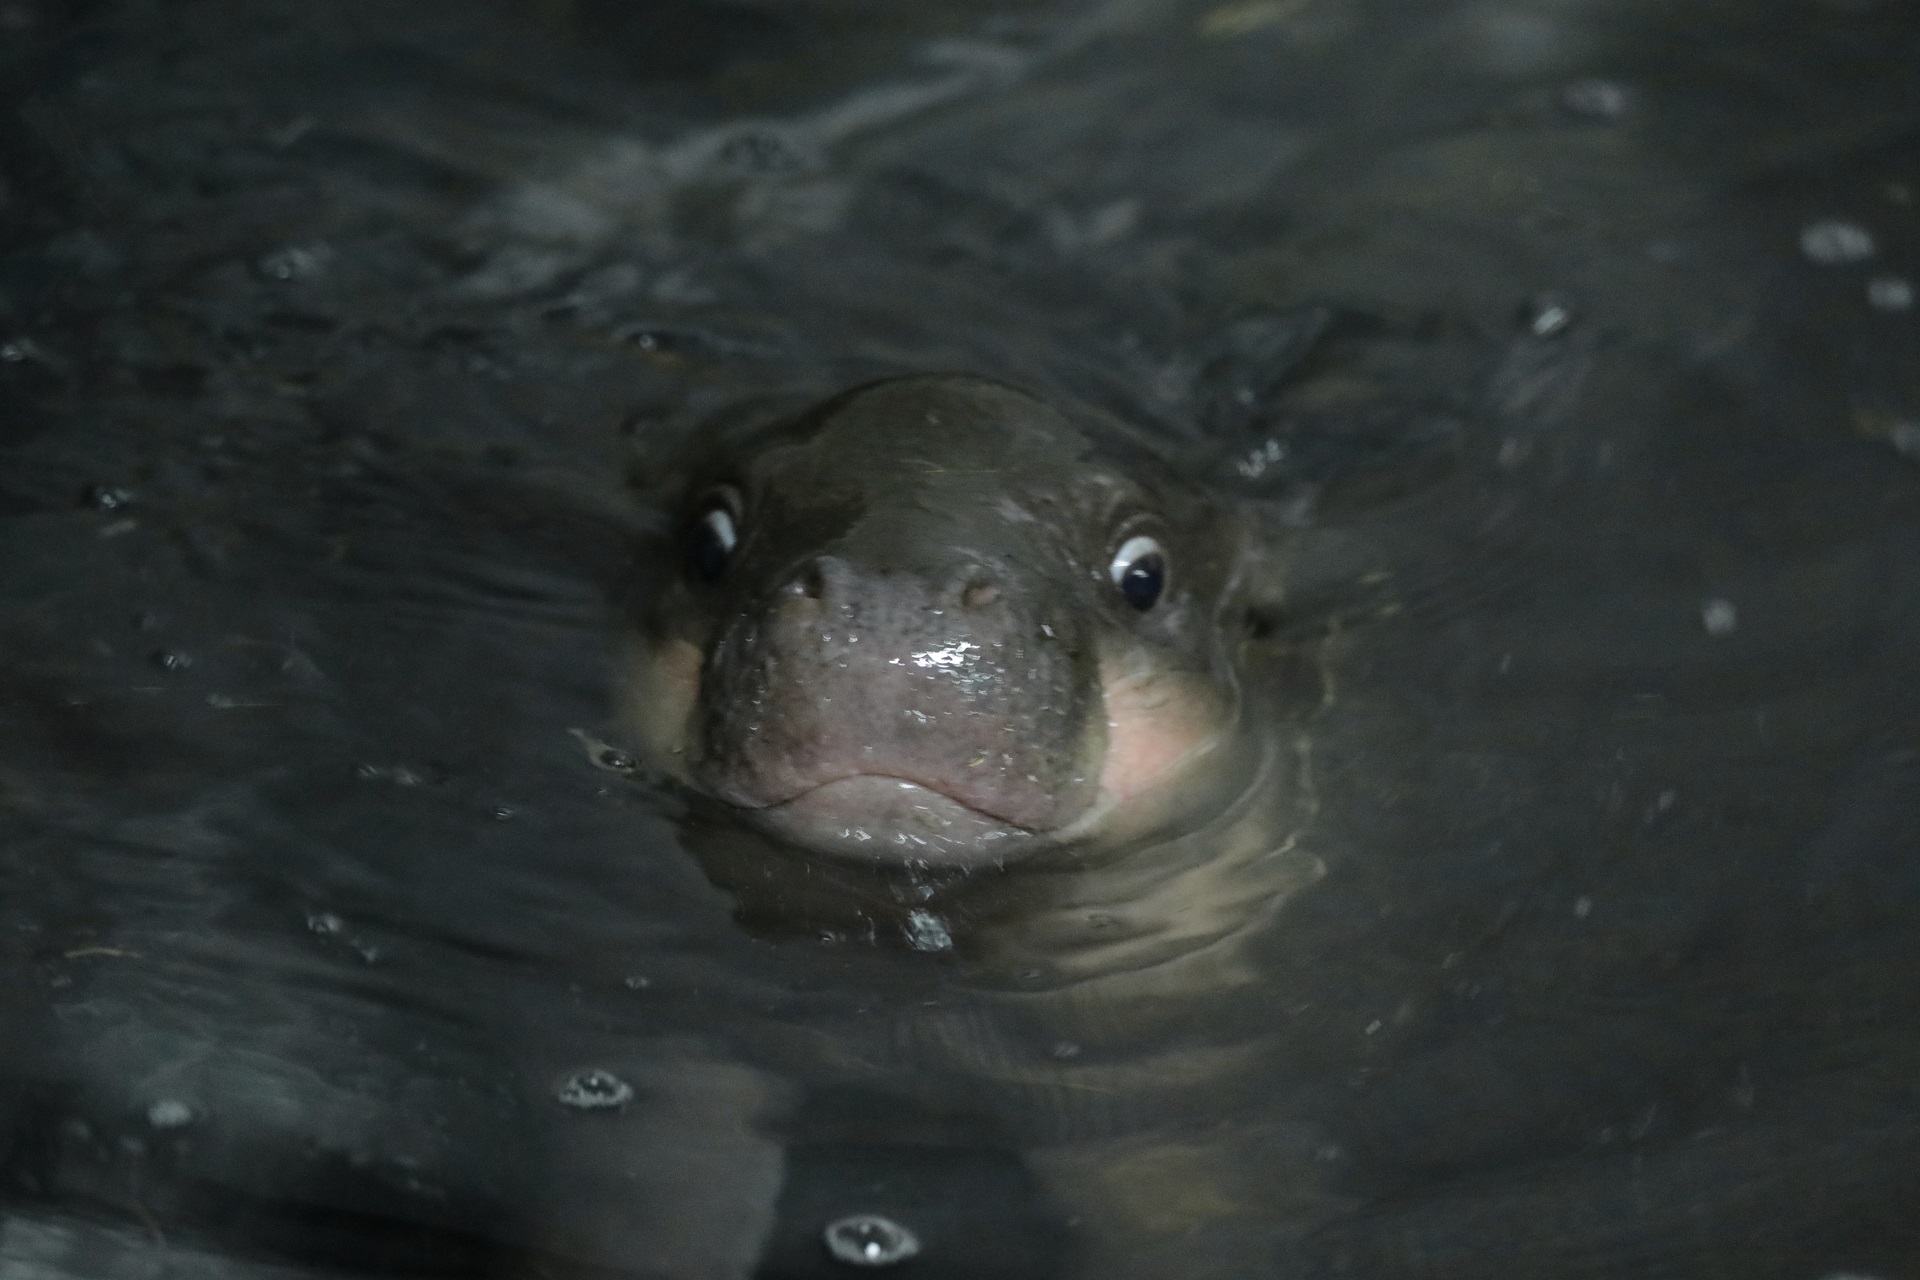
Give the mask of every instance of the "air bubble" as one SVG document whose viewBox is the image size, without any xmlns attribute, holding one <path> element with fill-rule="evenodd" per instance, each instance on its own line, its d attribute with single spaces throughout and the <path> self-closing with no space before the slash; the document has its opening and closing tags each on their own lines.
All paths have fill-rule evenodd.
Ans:
<svg viewBox="0 0 1920 1280">
<path fill-rule="evenodd" d="M 1876 256 L 1877 247 L 1871 233 L 1856 223 L 1840 219 L 1826 219 L 1809 224 L 1800 232 L 1800 245 L 1807 258 L 1819 265 L 1842 265 L 1864 261 Z"/>
<path fill-rule="evenodd" d="M 314 277 L 323 271 L 333 254 L 327 246 L 289 246 L 261 255 L 255 262 L 256 269 L 261 276 L 269 280 L 285 283 Z"/>
<path fill-rule="evenodd" d="M 849 1265 L 873 1268 L 893 1266 L 917 1256 L 921 1248 L 918 1238 L 910 1229 L 886 1217 L 866 1213 L 847 1216 L 830 1223 L 822 1234 L 828 1251 L 835 1260 Z"/>
<path fill-rule="evenodd" d="M 1522 326 L 1534 337 L 1551 338 L 1561 336 L 1571 327 L 1575 319 L 1575 313 L 1564 300 L 1548 295 L 1542 295 L 1532 299 L 1522 308 L 1520 318 Z"/>
<path fill-rule="evenodd" d="M 575 1074 L 562 1081 L 556 1093 L 558 1101 L 568 1107 L 581 1110 L 606 1110 L 622 1107 L 634 1098 L 633 1087 L 612 1073 L 600 1068 L 591 1068 Z"/>
<path fill-rule="evenodd" d="M 739 175 L 757 177 L 796 172 L 806 166 L 806 159 L 792 142 L 772 130 L 746 129 L 725 140 L 718 149 L 717 158 L 723 167 Z"/>
<path fill-rule="evenodd" d="M 107 484 L 100 484 L 89 487 L 82 496 L 82 500 L 85 504 L 103 512 L 115 512 L 125 507 L 133 501 L 133 494 L 123 487 Z"/>
<path fill-rule="evenodd" d="M 620 773 L 633 773 L 639 765 L 632 755 L 614 748 L 609 748 L 602 751 L 595 757 L 595 761 L 601 768 Z"/>
<path fill-rule="evenodd" d="M 1911 310 L 1914 302 L 1914 288 L 1909 280 L 1895 276 L 1879 276 L 1870 280 L 1867 285 L 1867 299 L 1871 307 L 1882 312 L 1895 313 Z"/>
<path fill-rule="evenodd" d="M 159 1130 L 170 1130 L 184 1127 L 193 1121 L 193 1112 L 187 1104 L 177 1099 L 164 1099 L 152 1103 L 147 1110 L 146 1118 L 150 1126 Z"/>
<path fill-rule="evenodd" d="M 1614 80 L 1591 78 L 1573 81 L 1564 86 L 1559 94 L 1560 106 L 1570 114 L 1587 119 L 1608 122 L 1617 121 L 1627 114 L 1633 104 L 1634 94 L 1631 87 Z"/>
<path fill-rule="evenodd" d="M 1258 478 L 1271 468 L 1277 466 L 1286 459 L 1287 447 L 1277 440 L 1269 439 L 1254 448 L 1240 458 L 1235 465 L 1240 475 L 1249 480 Z"/>
<path fill-rule="evenodd" d="M 953 949 L 953 940 L 946 922 L 938 915 L 924 909 L 917 909 L 909 913 L 905 929 L 907 941 L 913 949 L 926 952 L 943 952 Z"/>
<path fill-rule="evenodd" d="M 1916 461 L 1920 461 L 1920 421 L 1910 420 L 1902 420 L 1894 424 L 1888 431 L 1888 438 L 1895 450 L 1903 456 Z"/>
</svg>

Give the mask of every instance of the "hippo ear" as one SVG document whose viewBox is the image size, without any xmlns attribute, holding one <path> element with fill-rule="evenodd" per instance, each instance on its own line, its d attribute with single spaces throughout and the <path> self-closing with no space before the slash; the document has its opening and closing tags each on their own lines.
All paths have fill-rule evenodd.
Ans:
<svg viewBox="0 0 1920 1280">
<path fill-rule="evenodd" d="M 1351 321 L 1327 306 L 1310 306 L 1295 311 L 1252 314 L 1232 323 L 1200 344 L 1190 360 L 1190 418 L 1205 435 L 1225 443 L 1255 433 L 1286 386 L 1300 377 L 1340 319 L 1343 326 Z"/>
<path fill-rule="evenodd" d="M 1253 515 L 1256 533 L 1241 566 L 1236 595 L 1250 639 L 1285 644 L 1313 638 L 1379 613 L 1389 604 L 1395 573 L 1388 545 L 1369 530 L 1335 526 L 1303 527 L 1256 510 Z"/>
<path fill-rule="evenodd" d="M 760 436 L 798 417 L 822 396 L 810 387 L 760 391 L 739 388 L 689 387 L 673 399 L 633 407 L 621 424 L 627 486 L 641 506 L 658 508 L 672 502 L 689 479 Z"/>
<path fill-rule="evenodd" d="M 1385 502 L 1303 518 L 1298 509 L 1267 503 L 1248 504 L 1253 536 L 1241 563 L 1237 594 L 1251 637 L 1283 643 L 1385 622 L 1439 629 L 1469 611 L 1527 597 L 1528 530 L 1508 517 L 1508 502 L 1498 481 L 1461 470 L 1444 501 Z"/>
<path fill-rule="evenodd" d="M 1222 340 L 1224 351 L 1207 364 L 1193 392 L 1193 411 L 1209 442 L 1211 486 L 1249 499 L 1285 528 L 1349 520 L 1428 486 L 1450 472 L 1462 453 L 1472 388 L 1483 382 L 1489 346 L 1466 326 L 1431 317 L 1394 322 L 1356 312 L 1317 308 L 1286 317 L 1263 317 L 1230 326 Z"/>
</svg>

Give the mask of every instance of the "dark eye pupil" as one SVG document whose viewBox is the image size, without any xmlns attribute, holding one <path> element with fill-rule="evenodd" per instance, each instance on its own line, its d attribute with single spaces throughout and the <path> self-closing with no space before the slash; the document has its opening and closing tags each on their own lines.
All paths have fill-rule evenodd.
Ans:
<svg viewBox="0 0 1920 1280">
<path fill-rule="evenodd" d="M 1158 601 L 1164 588 L 1165 568 L 1163 558 L 1156 554 L 1148 554 L 1135 559 L 1125 570 L 1118 585 L 1123 597 L 1136 610 L 1144 612 L 1152 608 Z"/>
<path fill-rule="evenodd" d="M 690 571 L 697 580 L 704 582 L 712 582 L 718 579 L 724 571 L 729 557 L 728 552 L 716 534 L 704 526 L 695 530 L 690 550 Z"/>
<path fill-rule="evenodd" d="M 705 584 L 715 582 L 724 574 L 737 543 L 737 536 L 732 518 L 723 508 L 716 507 L 708 511 L 692 528 L 688 545 L 688 572 L 695 580 Z"/>
</svg>

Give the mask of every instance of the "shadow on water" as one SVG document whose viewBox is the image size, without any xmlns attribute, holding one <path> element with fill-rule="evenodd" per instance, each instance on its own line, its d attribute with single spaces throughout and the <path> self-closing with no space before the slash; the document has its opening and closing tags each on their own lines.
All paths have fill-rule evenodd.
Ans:
<svg viewBox="0 0 1920 1280">
<path fill-rule="evenodd" d="M 1408 3 L 1403 0 L 1004 0 L 998 4 L 489 2 L 431 5 L 0 0 L 0 812 L 0 1273 L 25 1277 L 834 1276 L 822 1227 L 856 1211 L 909 1223 L 922 1246 L 901 1276 L 1800 1276 L 1920 1274 L 1920 1007 L 1920 354 L 1912 292 L 1920 276 L 1920 15 L 1904 0 Z M 639 775 L 611 708 L 633 551 L 667 516 L 635 496 L 716 413 L 809 402 L 867 377 L 967 369 L 1120 415 L 1262 517 L 1283 600 L 1258 620 L 1271 705 L 1304 778 L 1288 832 L 1321 872 L 1232 943 L 1078 982 L 875 924 L 778 920 L 803 894 L 748 883 L 781 863 Z"/>
</svg>

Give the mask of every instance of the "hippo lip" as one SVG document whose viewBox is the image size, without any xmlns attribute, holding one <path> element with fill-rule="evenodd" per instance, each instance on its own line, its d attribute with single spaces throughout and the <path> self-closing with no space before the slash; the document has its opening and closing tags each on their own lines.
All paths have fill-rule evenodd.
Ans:
<svg viewBox="0 0 1920 1280">
<path fill-rule="evenodd" d="M 1077 808 L 1059 795 L 1034 786 L 1031 777 L 1024 784 L 1001 780 L 991 771 L 955 771 L 931 762 L 898 759 L 843 761 L 817 759 L 800 769 L 717 770 L 706 778 L 709 791 L 738 808 L 765 811 L 794 805 L 831 819 L 836 808 L 847 818 L 864 812 L 866 805 L 895 799 L 892 793 L 903 790 L 921 803 L 935 805 L 944 802 L 1007 829 L 1039 833 L 1054 829 Z"/>
<path fill-rule="evenodd" d="M 819 783 L 784 800 L 747 810 L 754 822 L 793 842 L 832 853 L 871 858 L 917 858 L 931 864 L 966 864 L 1015 856 L 1043 834 L 961 801 L 936 786 L 888 774 L 852 774 Z"/>
<path fill-rule="evenodd" d="M 841 804 L 857 810 L 859 802 L 872 800 L 877 792 L 882 795 L 892 791 L 923 797 L 929 801 L 937 797 L 985 819 L 1014 828 L 1032 830 L 1031 824 L 1020 822 L 1011 811 L 1015 807 L 995 805 L 990 796 L 974 796 L 966 789 L 945 785 L 941 780 L 918 774 L 879 769 L 856 771 L 809 781 L 784 797 L 757 807 L 774 808 L 808 803 Z"/>
</svg>

